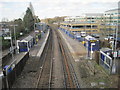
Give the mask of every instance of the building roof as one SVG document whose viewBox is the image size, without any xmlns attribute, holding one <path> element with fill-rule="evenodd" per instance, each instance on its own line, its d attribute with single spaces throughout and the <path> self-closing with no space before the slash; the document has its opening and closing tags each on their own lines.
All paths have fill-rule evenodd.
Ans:
<svg viewBox="0 0 120 90">
<path fill-rule="evenodd" d="M 29 41 L 34 38 L 30 35 L 24 39 L 22 40 Z"/>
<path fill-rule="evenodd" d="M 104 52 L 107 51 L 111 51 L 113 49 L 107 48 L 101 48 L 103 49 L 99 49 Z"/>
<path fill-rule="evenodd" d="M 85 22 L 79 21 L 81 22 L 63 22 L 61 23 L 70 24 L 89 24 L 90 22 L 87 22 L 83 21 Z M 92 23 L 96 24 L 95 23 L 97 22 L 91 22 Z"/>
<path fill-rule="evenodd" d="M 87 40 L 97 40 L 97 39 L 89 35 L 88 35 L 84 38 Z"/>
<path fill-rule="evenodd" d="M 84 15 L 89 16 L 103 16 L 103 13 L 87 13 Z"/>
<path fill-rule="evenodd" d="M 113 9 L 105 11 L 106 12 L 117 11 L 117 10 L 120 11 L 120 8 L 116 9 Z"/>
</svg>

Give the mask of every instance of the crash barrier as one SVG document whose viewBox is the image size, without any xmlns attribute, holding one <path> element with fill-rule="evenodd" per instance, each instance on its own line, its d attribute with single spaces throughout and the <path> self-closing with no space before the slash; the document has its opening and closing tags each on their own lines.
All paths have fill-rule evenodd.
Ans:
<svg viewBox="0 0 120 90">
<path fill-rule="evenodd" d="M 3 89 L 7 88 L 11 88 L 14 82 L 21 73 L 25 65 L 27 60 L 28 60 L 29 56 L 29 52 L 28 51 L 25 55 L 15 66 L 6 76 L 3 76 L 2 81 L 2 87 Z"/>
</svg>

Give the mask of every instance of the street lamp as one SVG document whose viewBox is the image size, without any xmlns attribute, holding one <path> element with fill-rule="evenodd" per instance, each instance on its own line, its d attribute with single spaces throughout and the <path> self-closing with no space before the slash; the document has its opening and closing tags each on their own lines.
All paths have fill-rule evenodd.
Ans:
<svg viewBox="0 0 120 90">
<path fill-rule="evenodd" d="M 15 27 L 19 25 L 16 24 L 14 25 L 9 25 L 14 27 L 14 33 L 15 43 L 15 47 L 16 49 L 17 45 L 16 36 L 16 31 Z M 15 48 L 15 54 L 16 52 L 17 54 L 17 51 Z"/>
<path fill-rule="evenodd" d="M 12 54 L 12 60 L 14 60 L 13 51 L 13 45 L 11 32 L 10 30 L 10 34 L 11 42 L 11 49 L 10 50 Z"/>
<path fill-rule="evenodd" d="M 116 73 L 116 62 L 117 52 L 116 47 L 117 49 L 117 43 L 118 31 L 118 22 L 116 25 L 115 35 L 114 42 L 113 46 L 114 44 L 113 57 L 114 57 L 112 67 L 112 73 Z"/>
</svg>

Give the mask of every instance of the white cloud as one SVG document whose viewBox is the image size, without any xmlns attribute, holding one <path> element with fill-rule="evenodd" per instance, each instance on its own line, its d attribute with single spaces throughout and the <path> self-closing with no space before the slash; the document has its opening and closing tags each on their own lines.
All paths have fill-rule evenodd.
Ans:
<svg viewBox="0 0 120 90">
<path fill-rule="evenodd" d="M 81 13 L 94 12 L 103 12 L 107 10 L 117 8 L 117 2 L 120 0 L 99 0 L 101 1 L 95 0 L 11 0 L 13 1 L 9 0 L 0 0 L 0 7 L 1 7 L 6 9 L 2 9 L 4 12 L 4 16 L 9 17 L 7 18 L 12 19 L 20 17 L 22 13 L 26 11 L 26 9 L 29 5 L 29 2 L 32 2 L 33 8 L 34 6 L 35 14 L 41 18 L 49 17 L 60 16 L 66 15 L 69 16 L 73 16 L 71 15 L 76 16 L 83 14 Z M 9 5 L 6 5 L 7 4 Z"/>
<path fill-rule="evenodd" d="M 0 0 L 0 2 L 29 2 L 31 0 Z"/>
</svg>

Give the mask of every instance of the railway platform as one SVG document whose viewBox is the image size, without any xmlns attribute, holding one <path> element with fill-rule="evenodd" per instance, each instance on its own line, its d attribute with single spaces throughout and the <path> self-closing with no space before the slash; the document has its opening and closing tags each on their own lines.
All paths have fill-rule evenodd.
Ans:
<svg viewBox="0 0 120 90">
<path fill-rule="evenodd" d="M 68 48 L 73 58 L 72 63 L 73 63 L 74 69 L 78 78 L 79 84 L 80 82 L 80 87 L 83 88 L 102 88 L 106 87 L 113 88 L 117 88 L 118 82 L 117 84 L 118 80 L 117 82 L 118 78 L 117 77 L 113 75 L 109 75 L 105 72 L 103 68 L 96 63 L 95 60 L 91 60 L 87 59 L 86 58 L 87 51 L 83 44 L 72 38 L 71 38 L 65 34 L 62 30 L 58 30 L 61 35 L 61 36 L 64 40 L 65 41 Z M 102 83 L 103 85 L 100 84 Z M 113 79 L 114 77 L 114 81 Z"/>
<path fill-rule="evenodd" d="M 40 40 L 39 40 L 37 44 L 32 47 L 29 52 L 29 57 L 28 61 L 27 61 L 25 66 L 24 69 L 21 74 L 15 81 L 12 87 L 13 88 L 23 88 L 28 86 L 29 85 L 28 89 L 29 88 L 32 88 L 33 87 L 35 83 L 32 83 L 31 84 L 31 79 L 33 79 L 32 82 L 34 82 L 34 80 L 37 81 L 37 80 L 34 76 L 35 74 L 33 73 L 37 73 L 39 63 L 41 62 L 39 59 L 43 50 L 43 49 L 45 46 L 46 41 L 49 35 L 49 31 L 45 33 L 44 34 Z"/>
<path fill-rule="evenodd" d="M 2 57 L 6 56 L 9 52 L 11 50 L 9 48 L 2 51 Z M 20 37 L 19 40 L 21 40 L 30 35 L 33 36 L 34 36 L 34 31 L 30 32 L 32 33 L 25 35 L 27 36 Z"/>
</svg>

